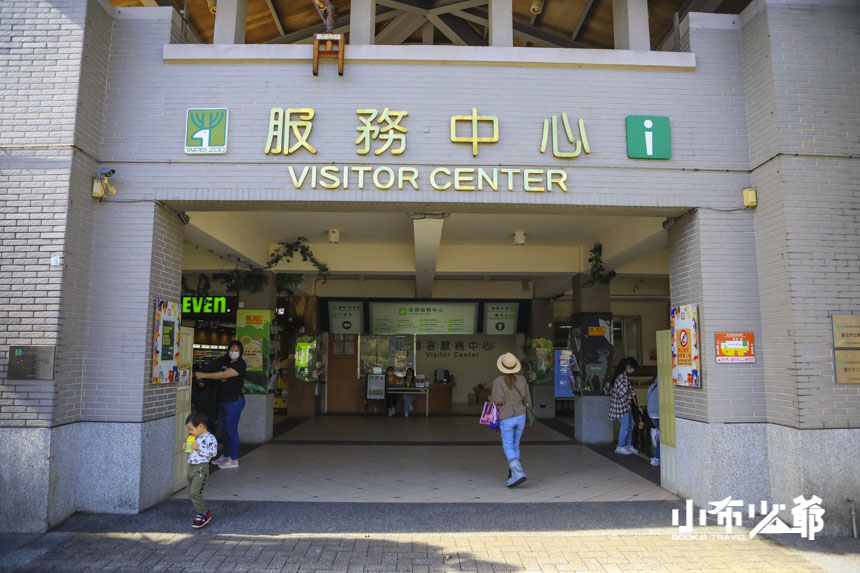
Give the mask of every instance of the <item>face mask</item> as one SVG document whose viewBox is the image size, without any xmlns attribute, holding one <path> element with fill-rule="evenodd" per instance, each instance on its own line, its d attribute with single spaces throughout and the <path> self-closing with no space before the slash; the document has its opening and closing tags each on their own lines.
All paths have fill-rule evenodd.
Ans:
<svg viewBox="0 0 860 573">
<path fill-rule="evenodd" d="M 236 361 L 239 357 L 240 353 L 237 351 L 230 351 L 229 354 L 230 359 L 234 361 Z"/>
<path fill-rule="evenodd" d="M 634 370 L 635 369 L 628 369 L 627 368 L 626 373 L 629 375 L 633 374 Z"/>
</svg>

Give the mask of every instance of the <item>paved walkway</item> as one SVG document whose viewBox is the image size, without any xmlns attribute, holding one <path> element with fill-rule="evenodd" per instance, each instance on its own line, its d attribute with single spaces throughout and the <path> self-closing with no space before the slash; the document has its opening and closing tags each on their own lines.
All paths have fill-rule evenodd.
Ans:
<svg viewBox="0 0 860 573">
<path fill-rule="evenodd" d="M 205 494 L 208 499 L 225 500 L 426 503 L 498 502 L 531 503 L 612 501 L 675 500 L 676 496 L 656 485 L 660 469 L 649 466 L 645 457 L 637 460 L 649 480 L 542 424 L 526 430 L 521 446 L 522 460 L 529 478 L 523 486 L 511 489 L 502 486 L 507 476 L 507 467 L 498 434 L 476 423 L 474 417 L 399 417 L 329 416 L 309 420 L 242 457 L 239 470 L 219 470 L 210 477 Z M 180 490 L 174 498 L 185 499 L 188 493 Z"/>
<path fill-rule="evenodd" d="M 736 529 L 737 539 L 716 538 L 726 532 L 723 527 L 696 528 L 707 539 L 678 539 L 671 523 L 672 509 L 682 509 L 682 502 L 656 485 L 660 475 L 642 458 L 595 451 L 572 442 L 563 427 L 536 426 L 528 431 L 521 445 L 530 480 L 515 490 L 504 489 L 505 467 L 497 435 L 464 417 L 429 418 L 325 417 L 303 423 L 240 458 L 240 469 L 215 471 L 205 492 L 214 520 L 201 531 L 189 528 L 193 513 L 184 491 L 138 515 L 75 515 L 44 536 L 0 536 L 0 571 L 40 572 L 279 571 L 415 572 L 434 571 L 738 571 L 860 571 L 860 545 L 854 540 L 808 542 L 792 549 L 765 537 L 743 540 L 745 530 Z"/>
</svg>

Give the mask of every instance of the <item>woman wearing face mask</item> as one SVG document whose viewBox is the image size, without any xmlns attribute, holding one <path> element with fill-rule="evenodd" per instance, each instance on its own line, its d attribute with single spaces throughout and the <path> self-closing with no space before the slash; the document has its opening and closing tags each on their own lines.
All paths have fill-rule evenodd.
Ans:
<svg viewBox="0 0 860 573">
<path fill-rule="evenodd" d="M 404 416 L 409 418 L 409 414 L 414 408 L 413 404 L 414 398 L 409 394 L 403 394 L 404 408 Z M 404 378 L 404 384 L 408 387 L 414 387 L 415 381 L 415 374 L 414 369 L 410 367 L 406 370 Z"/>
<path fill-rule="evenodd" d="M 615 453 L 624 455 L 628 455 L 639 452 L 632 445 L 633 419 L 631 401 L 635 399 L 635 393 L 628 379 L 638 365 L 636 358 L 628 357 L 620 361 L 614 373 L 614 383 L 612 388 L 609 415 L 609 420 L 620 420 L 620 429 L 618 443 Z"/>
<path fill-rule="evenodd" d="M 245 404 L 243 388 L 246 364 L 243 358 L 243 344 L 238 341 L 232 341 L 228 348 L 228 353 L 221 371 L 212 373 L 195 372 L 195 377 L 199 379 L 212 379 L 220 381 L 218 397 L 218 424 L 221 435 L 223 447 L 221 456 L 212 462 L 223 469 L 238 468 L 239 439 L 238 430 L 239 419 Z"/>
</svg>

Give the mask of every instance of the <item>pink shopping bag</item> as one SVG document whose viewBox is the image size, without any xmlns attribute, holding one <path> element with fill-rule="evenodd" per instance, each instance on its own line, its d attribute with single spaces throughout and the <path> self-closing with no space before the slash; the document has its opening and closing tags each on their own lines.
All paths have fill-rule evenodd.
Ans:
<svg viewBox="0 0 860 573">
<path fill-rule="evenodd" d="M 496 405 L 492 402 L 489 401 L 484 404 L 479 423 L 487 426 L 496 431 L 500 431 L 498 411 Z"/>
</svg>

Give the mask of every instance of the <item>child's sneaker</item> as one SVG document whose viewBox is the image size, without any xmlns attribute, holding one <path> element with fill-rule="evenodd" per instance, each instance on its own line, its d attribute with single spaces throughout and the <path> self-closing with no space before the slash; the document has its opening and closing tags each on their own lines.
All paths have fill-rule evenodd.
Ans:
<svg viewBox="0 0 860 573">
<path fill-rule="evenodd" d="M 237 468 L 239 467 L 238 460 L 233 460 L 228 458 L 228 460 L 220 464 L 219 467 L 221 469 L 226 469 Z"/>
<path fill-rule="evenodd" d="M 222 455 L 217 458 L 210 463 L 212 463 L 219 466 L 230 459 L 229 457 Z"/>
<path fill-rule="evenodd" d="M 211 519 L 211 515 L 207 512 L 196 515 L 192 525 L 193 528 L 201 528 L 205 526 Z"/>
</svg>

